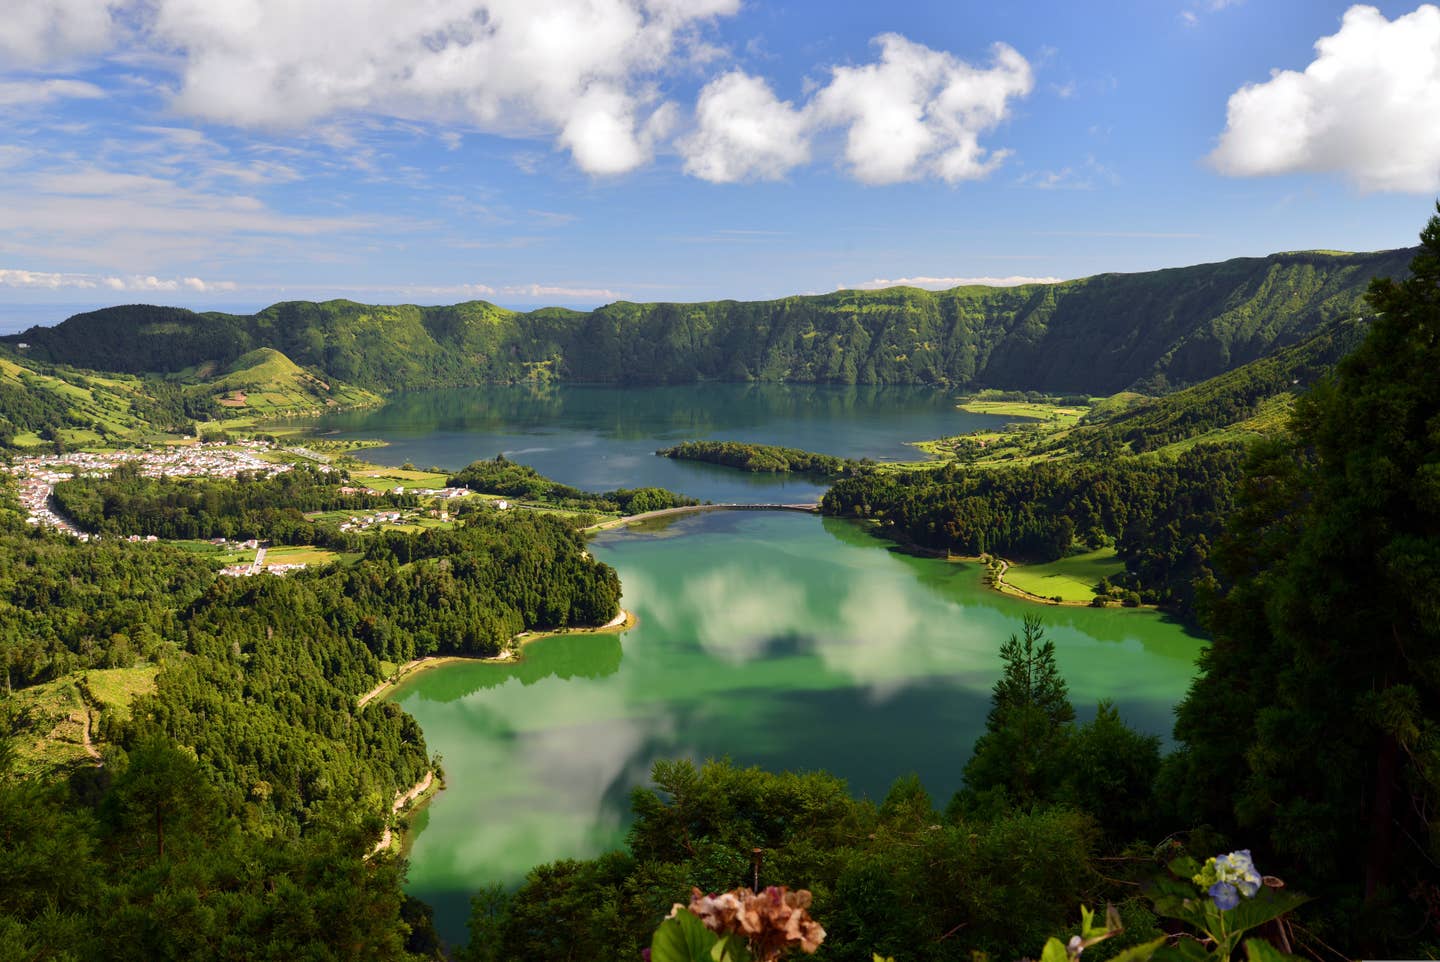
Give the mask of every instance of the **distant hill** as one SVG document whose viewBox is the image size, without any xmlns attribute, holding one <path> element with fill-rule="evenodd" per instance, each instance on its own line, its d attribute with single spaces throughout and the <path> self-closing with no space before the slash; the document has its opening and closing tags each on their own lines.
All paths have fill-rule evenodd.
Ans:
<svg viewBox="0 0 1440 962">
<path fill-rule="evenodd" d="M 1367 253 L 1299 252 L 1143 273 L 1102 275 L 1056 284 L 1007 288 L 963 287 L 937 293 L 911 288 L 836 293 L 759 302 L 615 303 L 587 313 L 549 308 L 521 314 L 478 301 L 445 307 L 377 306 L 345 301 L 278 303 L 254 315 L 200 314 L 176 308 L 127 306 L 78 315 L 52 328 L 35 328 L 0 342 L 28 342 L 30 357 L 77 366 L 134 373 L 225 370 L 258 348 L 273 348 L 307 371 L 375 392 L 551 377 L 586 382 L 681 383 L 705 379 L 856 383 L 912 383 L 1110 394 L 1138 386 L 1150 392 L 1197 383 L 1303 340 L 1329 322 L 1363 313 L 1363 295 L 1372 276 L 1404 276 L 1413 250 Z"/>
<path fill-rule="evenodd" d="M 203 391 L 214 395 L 218 405 L 231 411 L 242 411 L 261 416 L 268 414 L 340 406 L 349 407 L 379 403 L 382 398 L 370 392 L 346 385 L 333 378 L 329 380 L 301 368 L 284 354 L 272 348 L 265 347 L 251 351 L 237 359 L 223 375 L 203 381 Z"/>
</svg>

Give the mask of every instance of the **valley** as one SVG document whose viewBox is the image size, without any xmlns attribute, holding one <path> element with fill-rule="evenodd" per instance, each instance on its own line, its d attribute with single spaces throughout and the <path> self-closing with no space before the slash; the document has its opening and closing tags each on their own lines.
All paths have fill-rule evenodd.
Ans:
<svg viewBox="0 0 1440 962">
<path fill-rule="evenodd" d="M 1108 394 L 945 383 L 571 383 L 560 360 L 518 382 L 424 388 L 358 373 L 361 389 L 266 345 L 182 367 L 102 374 L 36 360 L 83 343 L 31 333 L 8 372 L 44 400 L 0 408 L 15 427 L 52 417 L 42 430 L 7 434 L 15 500 L 0 547 L 15 561 L 6 604 L 24 626 L 5 647 L 12 764 L 32 785 L 108 777 L 158 736 L 185 746 L 238 813 L 273 832 L 306 832 L 341 783 L 367 821 L 348 857 L 406 869 L 405 905 L 424 906 L 421 928 L 456 948 L 491 924 L 470 911 L 477 892 L 513 921 L 537 874 L 606 865 L 662 812 L 641 802 L 657 779 L 759 779 L 758 771 L 824 771 L 851 804 L 888 818 L 896 791 L 934 792 L 950 804 L 923 817 L 999 831 L 1024 797 L 1041 807 L 1081 798 L 1104 831 L 1144 831 L 1160 809 L 1127 810 L 1093 786 L 1080 745 L 1103 736 L 1124 745 L 1126 792 L 1149 798 L 1165 753 L 1185 758 L 1173 724 L 1204 679 L 1204 599 L 1228 578 L 1226 526 L 1244 492 L 1248 453 L 1285 442 L 1297 400 L 1369 336 L 1363 315 L 1311 315 L 1245 361 L 1175 390 L 1158 368 Z M 995 676 L 1016 669 L 1009 639 L 1044 637 L 1068 713 L 1044 742 L 996 750 Z M 168 338 L 245 346 L 256 320 L 171 314 L 136 327 L 142 352 L 149 323 Z M 113 570 L 140 592 L 124 611 L 106 614 L 66 570 Z M 131 420 L 88 434 L 74 424 L 98 392 L 127 392 Z M 1034 750 L 1058 766 L 1048 787 L 1012 765 Z M 865 304 L 884 314 L 911 295 L 884 292 Z M 25 601 L 48 592 L 54 614 Z M 139 324 L 138 307 L 107 321 Z M 997 945 L 1019 936 L 998 922 Z M 640 939 L 628 921 L 610 934 Z"/>
</svg>

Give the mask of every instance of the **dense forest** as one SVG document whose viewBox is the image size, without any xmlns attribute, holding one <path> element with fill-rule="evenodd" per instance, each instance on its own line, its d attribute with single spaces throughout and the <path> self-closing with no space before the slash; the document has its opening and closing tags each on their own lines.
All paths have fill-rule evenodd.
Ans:
<svg viewBox="0 0 1440 962">
<path fill-rule="evenodd" d="M 659 455 L 674 459 L 699 461 L 724 465 L 755 473 L 804 473 L 832 477 L 852 474 L 868 466 L 868 462 L 839 457 L 779 446 L 729 441 L 690 441 L 655 452 Z"/>
<path fill-rule="evenodd" d="M 1197 580 L 1213 580 L 1208 564 L 1209 547 L 1222 531 L 1245 455 L 1240 445 L 1202 445 L 1173 458 L 1128 457 L 1040 463 L 982 471 L 956 465 L 900 472 L 870 472 L 837 481 L 821 500 L 823 513 L 877 521 L 883 534 L 912 545 L 967 556 L 990 553 L 1030 561 L 1051 561 L 1065 556 L 1076 541 L 1093 548 L 1113 544 L 1127 567 L 1128 583 L 1144 600 L 1190 610 Z"/>
<path fill-rule="evenodd" d="M 272 348 L 303 369 L 370 391 L 460 386 L 543 377 L 589 382 L 686 383 L 704 379 L 850 383 L 973 385 L 1106 395 L 1140 383 L 1150 393 L 1198 382 L 1299 341 L 1327 322 L 1362 314 L 1364 286 L 1371 276 L 1403 274 L 1410 250 L 1369 254 L 1291 253 L 1137 274 L 1106 274 L 1058 284 L 1003 288 L 963 287 L 937 293 L 911 288 L 836 293 L 763 302 L 726 301 L 690 304 L 613 303 L 588 313 L 549 308 L 522 314 L 477 301 L 446 307 L 364 305 L 348 301 L 284 302 L 245 316 L 136 305 L 77 315 L 54 327 L 1 338 L 0 343 L 28 343 L 27 358 L 104 370 L 175 373 L 229 366 L 258 348 Z"/>
<path fill-rule="evenodd" d="M 433 955 L 427 910 L 400 895 L 401 867 L 388 857 L 364 861 L 393 798 L 431 768 L 422 734 L 411 718 L 384 701 L 356 710 L 358 696 L 382 680 L 382 664 L 434 653 L 495 654 L 523 629 L 603 624 L 618 610 L 619 582 L 613 570 L 590 559 L 573 527 L 549 515 L 484 513 L 453 530 L 374 536 L 356 563 L 278 577 L 220 578 L 198 557 L 163 543 L 83 542 L 26 526 L 12 500 L 0 514 L 0 641 L 8 692 L 84 669 L 149 665 L 157 672 L 153 693 L 138 695 L 126 716 L 103 715 L 96 734 L 106 746 L 105 767 L 78 769 L 67 785 L 15 778 L 10 743 L 0 737 L 0 833 L 14 842 L 0 890 L 0 943 L 45 958 L 402 958 L 408 947 Z M 205 483 L 205 498 L 170 505 L 176 517 L 203 510 L 220 520 L 252 514 L 264 493 L 305 505 L 324 502 L 337 479 L 301 475 Z M 143 520 L 157 501 L 138 497 L 150 481 L 123 475 L 108 481 L 122 497 L 99 502 Z M 34 739 L 33 720 L 0 701 L 5 736 Z"/>
<path fill-rule="evenodd" d="M 336 526 L 318 523 L 305 517 L 306 513 L 337 510 L 370 511 L 382 507 L 412 507 L 418 502 L 415 494 L 373 494 L 345 488 L 346 475 L 304 465 L 270 476 L 242 472 L 234 479 L 144 477 L 136 465 L 122 465 L 106 477 L 78 477 L 55 485 L 53 497 L 59 510 L 82 530 L 107 536 L 150 535 L 166 539 L 268 540 L 283 545 L 318 545 L 351 551 L 359 549 L 359 538 L 342 534 Z"/>
</svg>

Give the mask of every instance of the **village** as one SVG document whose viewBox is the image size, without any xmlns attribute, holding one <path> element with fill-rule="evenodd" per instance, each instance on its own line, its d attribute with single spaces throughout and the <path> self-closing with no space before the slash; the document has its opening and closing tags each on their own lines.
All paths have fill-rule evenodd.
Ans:
<svg viewBox="0 0 1440 962">
<path fill-rule="evenodd" d="M 82 452 L 17 458 L 10 465 L 0 465 L 16 479 L 19 497 L 29 524 L 50 526 L 83 540 L 90 540 L 91 535 L 80 530 L 53 510 L 51 499 L 56 484 L 74 477 L 102 477 L 124 464 L 137 464 L 141 474 L 148 477 L 210 477 L 233 478 L 243 472 L 278 474 L 292 469 L 289 464 L 265 460 L 258 454 L 272 446 L 258 440 L 233 443 L 212 442 L 100 453 Z M 326 465 L 319 470 L 330 471 Z"/>
<path fill-rule="evenodd" d="M 52 498 L 56 484 L 77 477 L 103 477 L 124 464 L 134 464 L 145 477 L 185 477 L 234 478 L 243 473 L 273 475 L 292 470 L 292 464 L 273 458 L 276 445 L 254 440 L 233 442 L 210 442 L 98 453 L 84 452 L 24 457 L 0 468 L 15 477 L 19 498 L 28 524 L 53 528 L 82 541 L 99 540 L 102 536 L 81 530 L 70 520 L 55 510 Z M 366 532 L 383 526 L 414 523 L 421 515 L 449 522 L 448 502 L 474 494 L 464 487 L 446 487 L 424 492 L 437 500 L 439 506 L 425 511 L 388 509 L 346 515 L 338 519 L 341 532 Z M 208 540 L 208 547 L 221 552 L 253 551 L 255 558 L 226 565 L 218 574 L 229 577 L 245 577 L 264 573 L 278 575 L 307 568 L 307 561 L 266 561 L 270 545 L 254 539 L 231 541 L 216 537 Z M 405 494 L 405 487 L 346 486 L 339 489 L 346 494 Z M 283 451 L 316 462 L 322 474 L 333 470 L 323 457 L 302 448 L 288 448 Z M 128 534 L 124 540 L 134 543 L 160 541 L 155 535 Z M 501 499 L 492 505 L 503 512 L 511 506 Z"/>
</svg>

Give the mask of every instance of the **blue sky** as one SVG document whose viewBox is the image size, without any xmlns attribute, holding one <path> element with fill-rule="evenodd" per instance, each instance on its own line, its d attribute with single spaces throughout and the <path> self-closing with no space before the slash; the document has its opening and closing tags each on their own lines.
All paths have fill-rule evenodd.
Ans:
<svg viewBox="0 0 1440 962">
<path fill-rule="evenodd" d="M 146 302 L 245 310 L 290 298 L 446 303 L 478 297 L 516 308 L 629 300 L 755 299 L 906 281 L 937 288 L 975 279 L 1069 278 L 1107 271 L 1134 271 L 1300 248 L 1375 249 L 1411 245 L 1440 191 L 1440 7 L 1412 2 L 1355 6 L 1318 0 L 1134 0 L 1130 2 L 773 2 L 728 0 L 9 0 L 0 35 L 0 328 L 15 328 L 100 304 Z"/>
</svg>

